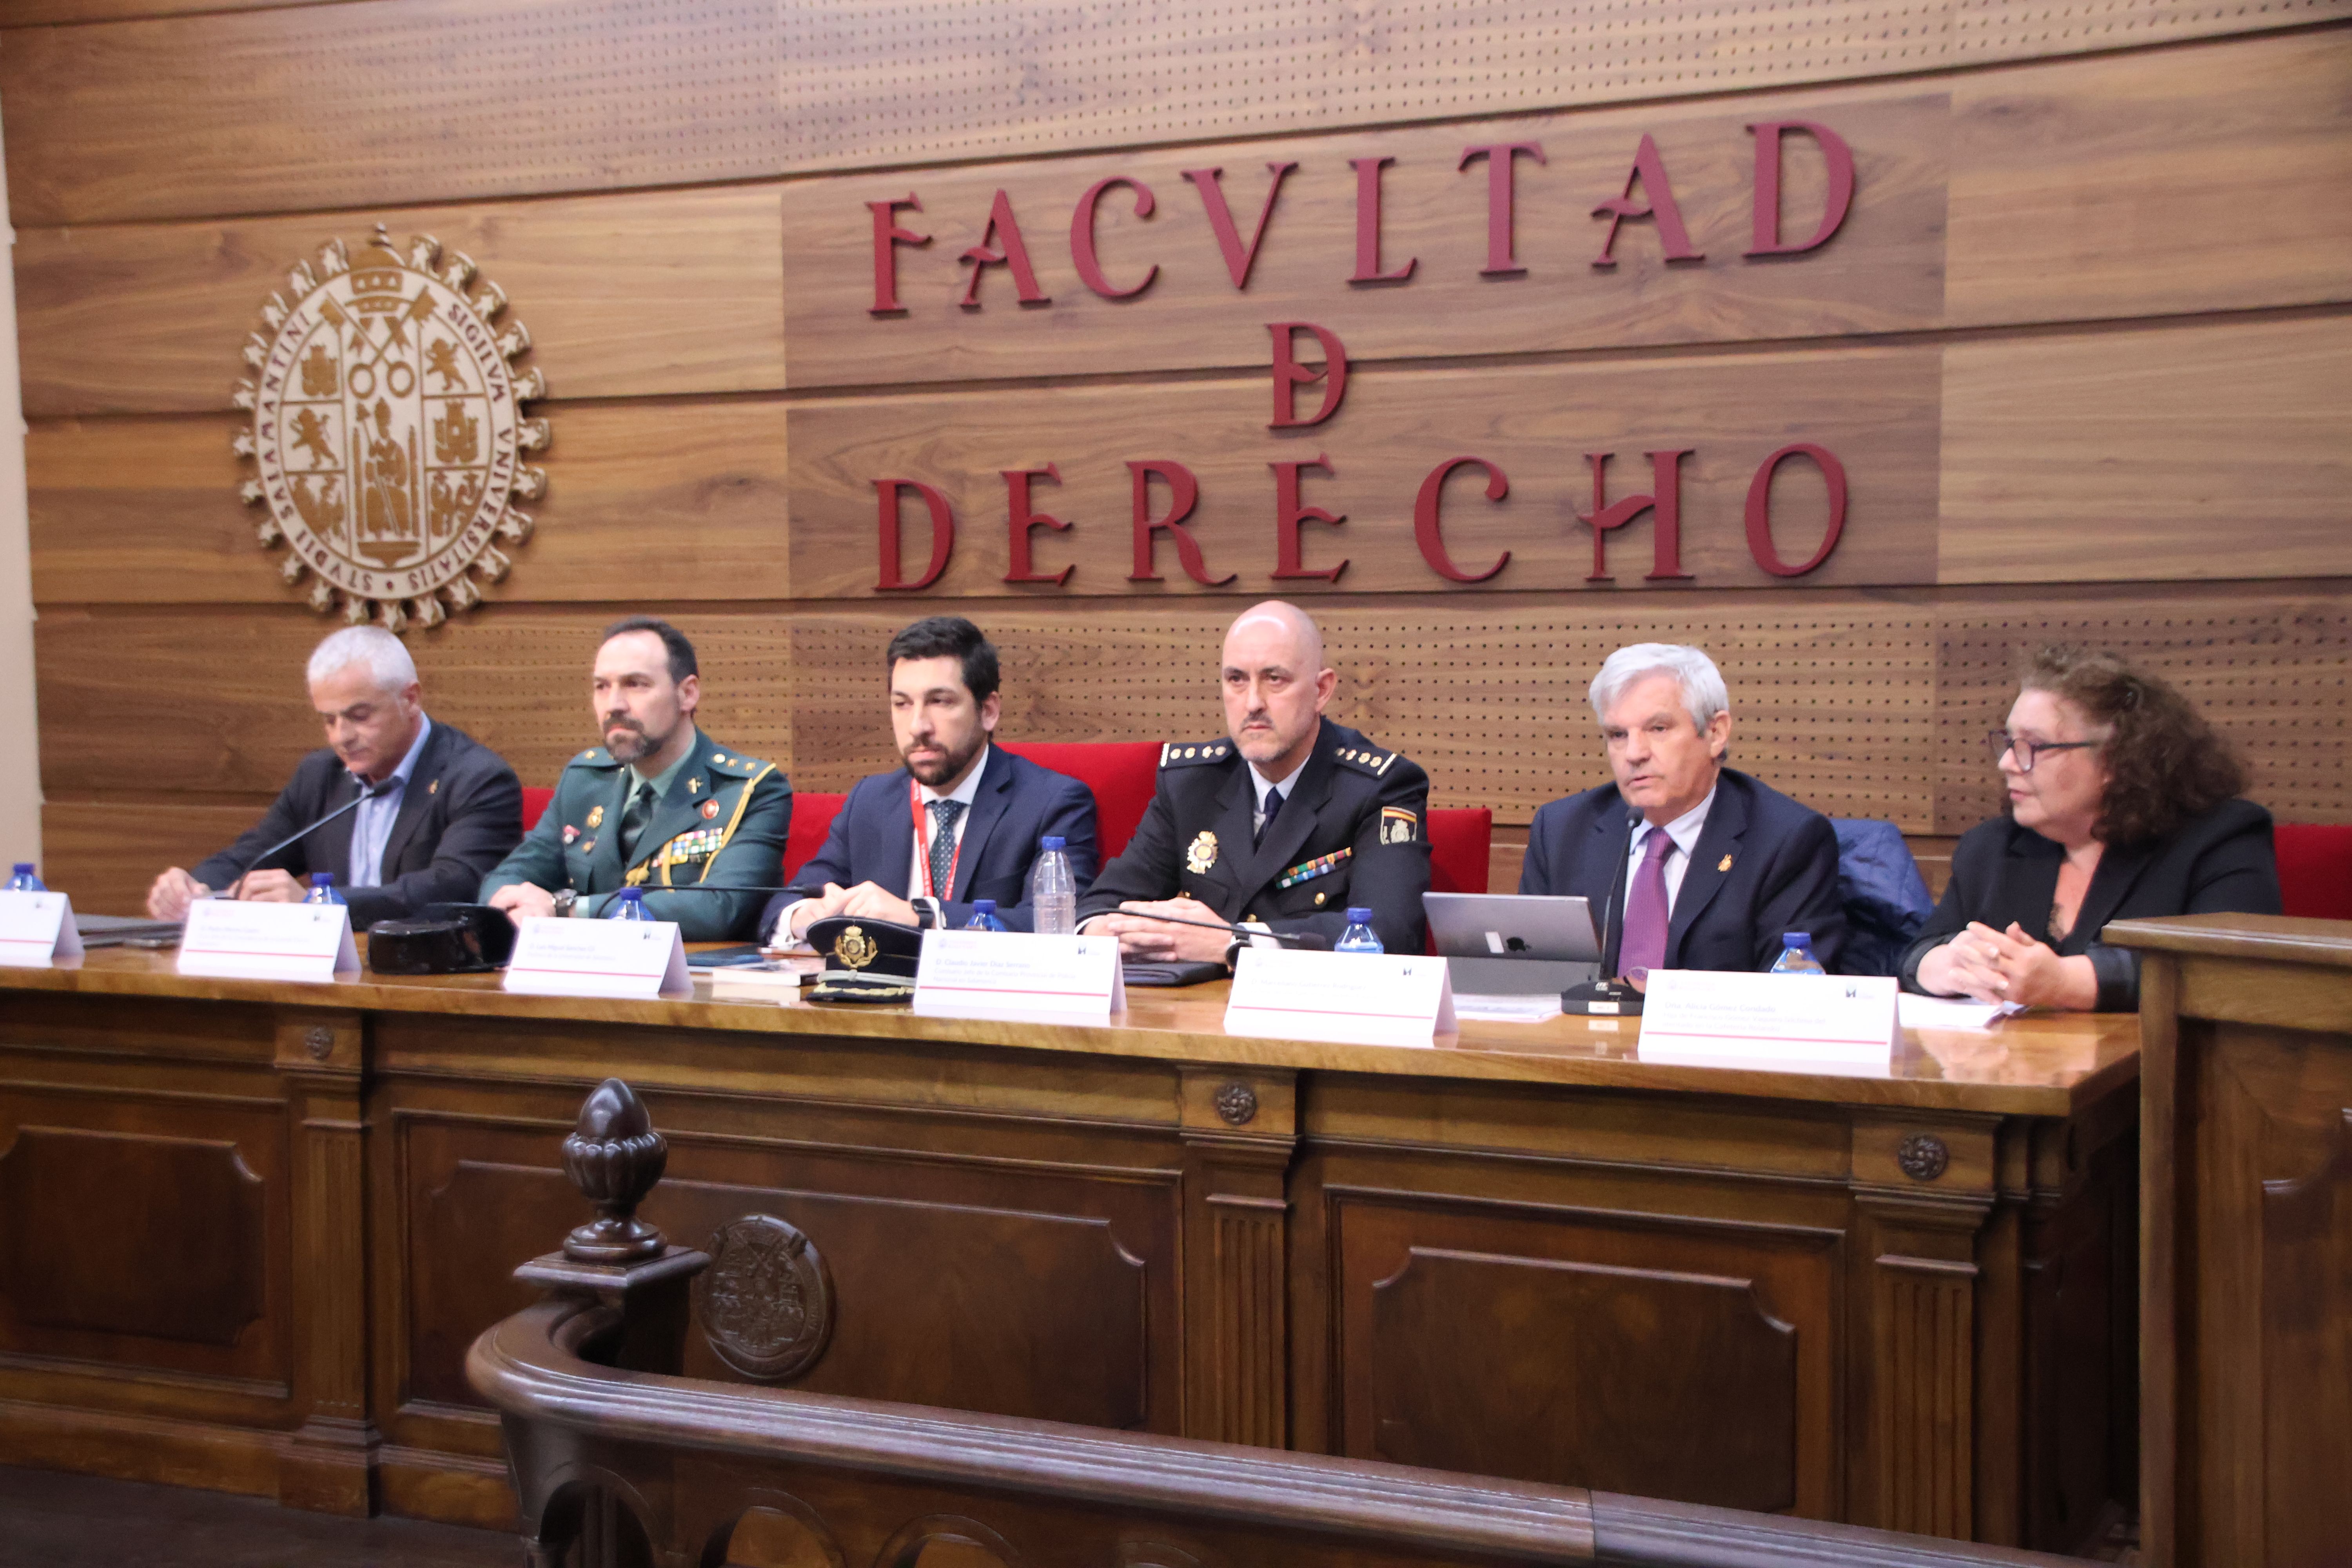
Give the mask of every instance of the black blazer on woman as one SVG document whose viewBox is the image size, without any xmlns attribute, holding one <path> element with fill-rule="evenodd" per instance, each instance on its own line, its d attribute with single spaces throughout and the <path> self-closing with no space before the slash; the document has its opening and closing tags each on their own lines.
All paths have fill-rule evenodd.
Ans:
<svg viewBox="0 0 2352 1568">
<path fill-rule="evenodd" d="M 2137 846 L 2110 845 L 2104 850 L 2074 925 L 2063 942 L 2050 942 L 2049 921 L 2063 847 L 2004 816 L 1980 824 L 1959 838 L 1954 851 L 1951 879 L 1938 906 L 1902 959 L 1898 973 L 1906 990 L 1920 991 L 1916 974 L 1922 956 L 1976 921 L 2003 931 L 2013 922 L 2063 956 L 2090 955 L 2098 979 L 2097 1011 L 2129 1011 L 2138 1006 L 2137 954 L 2091 940 L 2112 920 L 2213 912 L 2278 913 L 2282 906 L 2269 812 L 2243 799 L 2231 798 L 2164 839 Z"/>
</svg>

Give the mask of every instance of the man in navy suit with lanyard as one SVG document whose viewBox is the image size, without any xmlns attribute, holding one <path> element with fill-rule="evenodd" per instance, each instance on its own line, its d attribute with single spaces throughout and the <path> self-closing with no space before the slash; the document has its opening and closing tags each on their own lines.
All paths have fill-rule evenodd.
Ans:
<svg viewBox="0 0 2352 1568">
<path fill-rule="evenodd" d="M 1082 893 L 1095 875 L 1097 860 L 1095 801 L 1085 784 L 992 745 L 1001 710 L 998 653 L 971 622 L 958 616 L 935 616 L 918 621 L 894 637 L 887 653 L 894 738 L 905 767 L 860 780 L 834 820 L 825 844 L 762 913 L 761 936 L 775 942 L 802 936 L 815 920 L 840 915 L 951 929 L 969 922 L 975 900 L 992 900 L 1008 929 L 1028 931 L 1027 879 L 1044 837 L 1061 837 L 1076 884 Z"/>
</svg>

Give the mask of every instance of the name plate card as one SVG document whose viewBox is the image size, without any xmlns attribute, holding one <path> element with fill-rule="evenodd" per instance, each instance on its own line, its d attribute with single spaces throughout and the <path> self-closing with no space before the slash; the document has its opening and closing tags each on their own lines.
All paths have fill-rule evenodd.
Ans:
<svg viewBox="0 0 2352 1568">
<path fill-rule="evenodd" d="M 504 990 L 513 994 L 643 999 L 691 995 L 692 984 L 676 922 L 536 917 L 520 921 L 516 943 L 504 979 Z"/>
<path fill-rule="evenodd" d="M 1440 1032 L 1453 1032 L 1457 1026 L 1446 961 L 1439 956 L 1323 952 L 1252 947 L 1241 951 L 1223 1022 L 1227 1033 L 1349 1044 L 1429 1047 Z"/>
<path fill-rule="evenodd" d="M 78 961 L 84 955 L 83 944 L 72 917 L 68 896 L 60 892 L 0 891 L 0 966 L 47 967 L 55 963 Z"/>
<path fill-rule="evenodd" d="M 1901 1035 L 1897 1016 L 1898 982 L 1893 978 L 1660 970 L 1649 978 L 1637 1049 L 1638 1059 L 1647 1062 L 1856 1075 L 1886 1073 Z"/>
<path fill-rule="evenodd" d="M 183 975 L 327 983 L 341 977 L 356 977 L 360 967 L 347 907 L 205 899 L 191 902 L 178 952 L 177 972 Z"/>
<path fill-rule="evenodd" d="M 1127 1007 L 1118 939 L 1109 936 L 1055 935 L 933 929 L 923 932 L 912 1010 L 918 1016 L 1105 1023 Z"/>
</svg>

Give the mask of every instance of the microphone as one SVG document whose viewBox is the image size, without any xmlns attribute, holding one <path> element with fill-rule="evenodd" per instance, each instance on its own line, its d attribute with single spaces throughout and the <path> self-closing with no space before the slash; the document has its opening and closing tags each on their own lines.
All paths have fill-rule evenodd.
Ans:
<svg viewBox="0 0 2352 1568">
<path fill-rule="evenodd" d="M 1590 983 L 1567 988 L 1561 994 L 1563 1013 L 1608 1016 L 1638 1016 L 1643 1011 L 1643 994 L 1613 978 L 1600 977 Z M 1621 864 L 1620 877 L 1612 879 L 1604 906 L 1604 914 L 1600 934 L 1600 965 L 1605 969 L 1609 962 L 1611 927 L 1613 920 L 1615 894 L 1626 870 Z"/>
<path fill-rule="evenodd" d="M 294 833 L 257 856 L 228 888 L 214 894 L 216 899 L 236 900 L 245 879 L 272 856 L 354 810 L 364 802 L 387 793 L 397 780 L 389 777 L 373 785 L 361 779 L 361 791 L 352 800 Z"/>
<path fill-rule="evenodd" d="M 1328 952 L 1331 950 L 1330 940 L 1318 933 L 1258 931 L 1239 924 L 1190 921 L 1140 910 L 1116 910 L 1105 912 L 1145 919 L 1169 924 L 1223 932 L 1235 941 L 1247 944 L 1259 938 L 1271 938 L 1279 945 L 1301 951 Z"/>
</svg>

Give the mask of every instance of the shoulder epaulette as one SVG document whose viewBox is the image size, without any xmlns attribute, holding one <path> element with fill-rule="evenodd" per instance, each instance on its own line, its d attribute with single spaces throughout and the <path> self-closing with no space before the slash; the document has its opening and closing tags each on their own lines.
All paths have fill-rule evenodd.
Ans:
<svg viewBox="0 0 2352 1568">
<path fill-rule="evenodd" d="M 730 752 L 720 751 L 713 753 L 709 760 L 712 770 L 739 777 L 751 777 L 770 765 L 758 759 L 748 757 Z"/>
<path fill-rule="evenodd" d="M 1163 746 L 1159 765 L 1162 768 L 1221 762 L 1234 754 L 1234 746 L 1229 739 L 1204 742 L 1166 742 Z"/>
<path fill-rule="evenodd" d="M 596 747 L 584 750 L 569 760 L 566 766 L 612 767 L 619 765 L 604 747 Z"/>
<path fill-rule="evenodd" d="M 1343 766 L 1377 777 L 1382 775 L 1396 760 L 1397 753 L 1373 747 L 1349 746 L 1340 748 L 1335 754 L 1338 762 Z"/>
</svg>

